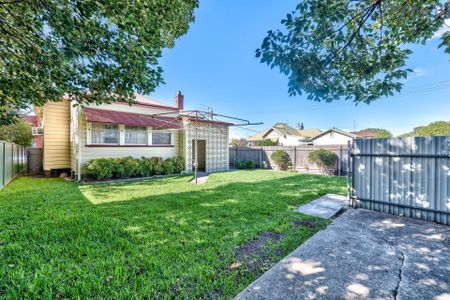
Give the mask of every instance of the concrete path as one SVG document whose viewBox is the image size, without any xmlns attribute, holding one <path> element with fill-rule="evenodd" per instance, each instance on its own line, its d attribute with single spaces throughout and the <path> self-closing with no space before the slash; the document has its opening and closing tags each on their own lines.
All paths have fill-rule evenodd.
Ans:
<svg viewBox="0 0 450 300">
<path fill-rule="evenodd" d="M 208 179 L 208 173 L 204 172 L 198 172 L 197 175 L 197 184 L 201 184 L 205 183 Z M 191 180 L 191 183 L 196 184 L 195 178 Z"/>
<path fill-rule="evenodd" d="M 414 219 L 406 218 L 360 209 L 348 209 L 329 226 L 315 235 L 286 257 L 240 293 L 235 299 L 434 299 L 438 300 L 450 299 L 450 227 Z"/>
<path fill-rule="evenodd" d="M 299 207 L 296 211 L 305 214 L 319 217 L 327 219 L 332 217 L 336 215 L 341 209 L 348 206 L 349 201 L 347 197 L 340 195 L 331 194 L 327 194 L 323 196 L 313 201 L 312 201 L 305 205 Z"/>
</svg>

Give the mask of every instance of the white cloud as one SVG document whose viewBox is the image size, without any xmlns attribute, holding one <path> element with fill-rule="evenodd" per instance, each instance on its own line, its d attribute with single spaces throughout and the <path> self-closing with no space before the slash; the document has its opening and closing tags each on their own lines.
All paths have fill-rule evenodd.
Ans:
<svg viewBox="0 0 450 300">
<path fill-rule="evenodd" d="M 438 38 L 442 37 L 442 36 L 445 32 L 450 31 L 450 18 L 449 18 L 444 21 L 445 25 L 444 25 L 436 32 L 435 33 L 432 38 Z"/>
</svg>

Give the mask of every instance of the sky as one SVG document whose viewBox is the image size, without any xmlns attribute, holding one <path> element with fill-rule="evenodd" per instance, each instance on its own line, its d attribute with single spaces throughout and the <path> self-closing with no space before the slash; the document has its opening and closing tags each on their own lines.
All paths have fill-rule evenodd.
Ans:
<svg viewBox="0 0 450 300">
<path fill-rule="evenodd" d="M 410 48 L 414 51 L 407 63 L 414 72 L 406 81 L 401 93 L 372 103 L 359 105 L 346 101 L 336 101 L 332 103 L 321 103 L 307 100 L 305 95 L 292 97 L 288 96 L 287 77 L 261 63 L 255 56 L 255 50 L 259 48 L 268 30 L 283 29 L 280 21 L 295 8 L 298 1 L 286 0 L 282 1 L 258 0 L 235 1 L 219 0 L 200 0 L 200 6 L 195 12 L 196 19 L 187 33 L 176 41 L 175 47 L 164 51 L 160 63 L 164 71 L 163 75 L 165 84 L 158 87 L 150 97 L 168 103 L 173 103 L 176 91 L 180 90 L 185 96 L 185 108 L 207 110 L 209 106 L 215 112 L 249 120 L 253 122 L 263 122 L 263 125 L 244 127 L 231 127 L 230 136 L 238 138 L 251 136 L 256 132 L 270 127 L 277 122 L 284 122 L 292 126 L 302 122 L 306 128 L 318 128 L 324 130 L 335 127 L 346 130 L 358 130 L 370 127 L 386 128 L 396 135 L 411 131 L 414 127 L 440 120 L 450 121 L 450 55 L 444 53 L 443 48 L 438 49 L 439 39 L 434 38 L 424 45 L 414 45 Z"/>
</svg>

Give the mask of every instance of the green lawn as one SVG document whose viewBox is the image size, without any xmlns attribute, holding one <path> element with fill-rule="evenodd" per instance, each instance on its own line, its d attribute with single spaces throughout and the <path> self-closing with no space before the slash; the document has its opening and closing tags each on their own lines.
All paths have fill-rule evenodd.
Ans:
<svg viewBox="0 0 450 300">
<path fill-rule="evenodd" d="M 193 298 L 231 298 L 271 266 L 328 223 L 293 212 L 293 208 L 326 193 L 345 193 L 345 178 L 340 178 L 258 170 L 211 174 L 207 184 L 196 186 L 189 183 L 190 176 L 183 176 L 136 182 L 105 184 L 79 184 L 57 179 L 18 178 L 0 192 L 0 298 Z"/>
</svg>

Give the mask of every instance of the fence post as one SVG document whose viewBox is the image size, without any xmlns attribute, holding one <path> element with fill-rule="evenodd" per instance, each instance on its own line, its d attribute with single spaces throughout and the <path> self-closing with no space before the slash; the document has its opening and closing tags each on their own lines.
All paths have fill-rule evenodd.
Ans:
<svg viewBox="0 0 450 300">
<path fill-rule="evenodd" d="M 351 146 L 350 141 L 348 141 L 347 146 L 347 196 L 349 201 L 349 205 L 352 206 L 351 199 L 350 182 L 350 172 L 351 154 Z"/>
<path fill-rule="evenodd" d="M 2 157 L 3 163 L 3 171 L 2 169 L 3 174 L 2 183 L 2 187 L 6 186 L 5 185 L 6 179 L 5 181 L 6 173 L 6 143 L 2 143 L 3 147 L 3 159 Z"/>
<path fill-rule="evenodd" d="M 293 149 L 293 155 L 294 159 L 293 168 L 295 172 L 297 169 L 297 163 L 296 150 L 296 146 L 294 146 Z"/>
<path fill-rule="evenodd" d="M 342 164 L 342 145 L 339 146 L 339 150 L 338 154 L 339 152 L 338 165 L 338 176 L 341 176 Z"/>
<path fill-rule="evenodd" d="M 262 166 L 262 150 L 263 152 L 262 147 L 260 147 L 259 152 L 259 167 L 260 169 L 264 168 Z"/>
</svg>

